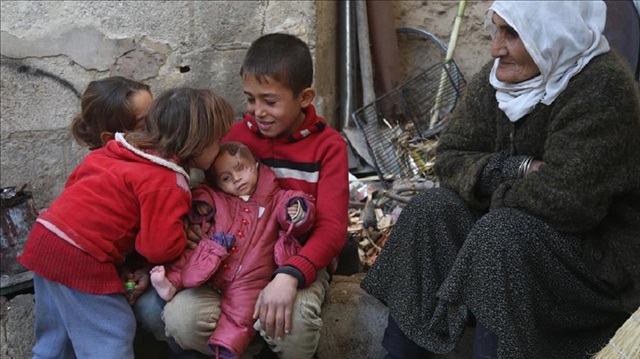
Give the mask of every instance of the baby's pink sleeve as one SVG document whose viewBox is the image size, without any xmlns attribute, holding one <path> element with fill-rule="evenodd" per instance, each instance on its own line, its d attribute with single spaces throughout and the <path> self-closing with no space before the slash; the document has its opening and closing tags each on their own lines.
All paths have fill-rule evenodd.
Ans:
<svg viewBox="0 0 640 359">
<path fill-rule="evenodd" d="M 182 270 L 181 280 L 184 287 L 189 288 L 200 286 L 212 277 L 229 254 L 225 248 L 219 244 L 209 239 L 202 239 L 196 248 L 186 261 Z"/>
</svg>

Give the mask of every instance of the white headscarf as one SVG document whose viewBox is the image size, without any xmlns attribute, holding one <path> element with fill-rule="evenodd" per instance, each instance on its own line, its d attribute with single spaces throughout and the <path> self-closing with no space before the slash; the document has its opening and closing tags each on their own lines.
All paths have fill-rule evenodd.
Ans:
<svg viewBox="0 0 640 359">
<path fill-rule="evenodd" d="M 490 82 L 497 91 L 496 96 L 499 106 L 513 123 L 517 121 L 533 110 L 534 106 L 540 102 L 549 106 L 567 86 L 570 79 L 584 68 L 593 57 L 609 51 L 609 43 L 602 34 L 606 20 L 606 4 L 602 1 L 495 1 L 486 13 L 485 27 L 494 38 L 496 31 L 492 18 L 494 12 L 504 19 L 519 35 L 526 49 L 540 71 L 540 75 L 519 83 L 505 83 L 495 78 L 499 59 L 495 60 L 490 76 Z"/>
</svg>

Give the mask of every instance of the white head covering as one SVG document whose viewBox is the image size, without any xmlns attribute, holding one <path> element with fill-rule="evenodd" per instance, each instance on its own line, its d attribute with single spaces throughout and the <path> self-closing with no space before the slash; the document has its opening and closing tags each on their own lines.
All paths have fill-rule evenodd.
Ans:
<svg viewBox="0 0 640 359">
<path fill-rule="evenodd" d="M 511 121 L 515 122 L 533 110 L 534 106 L 539 102 L 550 105 L 567 86 L 570 79 L 584 68 L 593 57 L 609 51 L 609 43 L 602 34 L 606 20 L 606 4 L 602 1 L 495 1 L 486 13 L 485 27 L 494 38 L 496 31 L 492 18 L 494 12 L 504 19 L 519 35 L 526 49 L 540 71 L 540 75 L 519 83 L 505 83 L 495 78 L 499 59 L 495 60 L 490 76 L 490 82 L 497 91 L 496 96 L 499 106 Z"/>
</svg>

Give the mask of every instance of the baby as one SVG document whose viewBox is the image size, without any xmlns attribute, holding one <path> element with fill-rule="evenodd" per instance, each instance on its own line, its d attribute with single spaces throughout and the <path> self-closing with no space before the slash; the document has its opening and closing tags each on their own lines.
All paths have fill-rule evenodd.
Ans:
<svg viewBox="0 0 640 359">
<path fill-rule="evenodd" d="M 208 281 L 220 294 L 221 314 L 216 329 L 207 343 L 213 351 L 229 351 L 239 356 L 246 348 L 254 333 L 252 317 L 255 303 L 261 290 L 266 286 L 276 268 L 297 251 L 301 244 L 295 239 L 309 232 L 314 225 L 315 205 L 313 197 L 302 192 L 281 189 L 272 170 L 258 162 L 247 147 L 237 142 L 222 143 L 213 165 L 206 173 L 206 183 L 193 190 L 193 201 L 189 221 L 203 226 L 203 237 L 194 251 L 187 250 L 179 260 L 167 266 L 155 266 L 151 272 L 151 282 L 161 298 L 169 302 L 179 289 L 196 287 Z M 210 231 L 204 231 L 205 225 L 211 223 Z"/>
</svg>

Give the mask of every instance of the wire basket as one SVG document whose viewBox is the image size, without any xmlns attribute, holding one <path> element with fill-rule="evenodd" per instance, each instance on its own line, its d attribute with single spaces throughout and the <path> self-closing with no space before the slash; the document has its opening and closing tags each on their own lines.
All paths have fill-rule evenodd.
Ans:
<svg viewBox="0 0 640 359">
<path fill-rule="evenodd" d="M 426 178 L 432 171 L 436 140 L 435 136 L 445 127 L 446 121 L 453 111 L 466 83 L 453 60 L 433 65 L 377 99 L 372 103 L 356 111 L 352 115 L 355 125 L 364 133 L 367 149 L 374 163 L 373 164 L 381 180 Z"/>
</svg>

